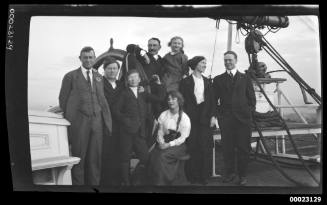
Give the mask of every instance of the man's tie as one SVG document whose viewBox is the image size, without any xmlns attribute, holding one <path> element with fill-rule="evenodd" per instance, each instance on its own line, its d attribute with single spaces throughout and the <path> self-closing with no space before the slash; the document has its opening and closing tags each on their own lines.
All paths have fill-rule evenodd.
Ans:
<svg viewBox="0 0 327 205">
<path fill-rule="evenodd" d="M 229 74 L 229 75 L 231 79 L 233 79 L 233 75 L 230 71 Z"/>
<path fill-rule="evenodd" d="M 87 81 L 90 87 L 91 87 L 91 82 L 90 75 L 90 71 L 88 70 L 86 71 L 87 75 Z"/>
</svg>

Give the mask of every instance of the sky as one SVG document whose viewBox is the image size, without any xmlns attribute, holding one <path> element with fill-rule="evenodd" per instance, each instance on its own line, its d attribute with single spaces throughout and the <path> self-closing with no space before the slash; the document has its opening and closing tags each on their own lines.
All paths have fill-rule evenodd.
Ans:
<svg viewBox="0 0 327 205">
<path fill-rule="evenodd" d="M 32 110 L 46 110 L 52 106 L 57 106 L 62 79 L 66 73 L 79 67 L 80 63 L 78 58 L 80 50 L 85 46 L 92 46 L 97 57 L 109 49 L 110 45 L 110 38 L 114 39 L 113 48 L 125 49 L 128 44 L 137 44 L 147 50 L 147 41 L 152 37 L 160 38 L 162 47 L 159 53 L 162 57 L 171 50 L 167 44 L 173 36 L 181 36 L 184 40 L 184 52 L 190 58 L 199 55 L 205 56 L 207 60 L 207 68 L 204 75 L 213 77 L 224 72 L 223 54 L 227 49 L 228 23 L 222 19 L 217 31 L 215 27 L 215 20 L 207 18 L 155 18 L 133 17 L 70 17 L 66 16 L 56 17 L 35 16 L 31 18 L 30 31 L 28 65 L 28 108 Z M 318 18 L 314 16 L 289 16 L 289 27 L 280 29 L 277 33 L 268 33 L 265 37 L 304 80 L 321 95 L 321 73 L 320 50 Z M 238 55 L 237 69 L 243 72 L 248 68 L 249 64 L 247 54 L 244 47 L 245 36 L 240 33 L 237 38 L 235 25 L 233 26 L 232 48 Z M 272 77 L 281 78 L 286 78 L 287 82 L 280 84 L 281 88 L 288 98 L 296 104 L 303 104 L 303 99 L 298 85 L 285 73 L 272 73 Z M 278 64 L 263 51 L 258 53 L 259 61 L 265 62 L 269 71 L 281 69 Z M 215 45 L 215 35 L 217 35 L 217 40 Z M 98 71 L 103 72 L 102 67 Z M 262 33 L 267 32 L 263 29 Z"/>
</svg>

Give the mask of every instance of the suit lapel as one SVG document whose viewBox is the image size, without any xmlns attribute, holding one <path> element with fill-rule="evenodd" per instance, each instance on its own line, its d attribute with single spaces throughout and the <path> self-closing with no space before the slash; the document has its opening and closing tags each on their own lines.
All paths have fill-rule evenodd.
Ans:
<svg viewBox="0 0 327 205">
<path fill-rule="evenodd" d="M 83 85 L 84 86 L 88 88 L 88 84 L 87 81 L 84 76 L 82 72 L 82 68 L 80 67 L 77 71 L 77 75 L 79 82 L 81 82 Z"/>
<path fill-rule="evenodd" d="M 192 74 L 188 77 L 187 82 L 187 88 L 191 93 L 192 98 L 193 102 L 193 103 L 197 104 L 196 102 L 196 98 L 194 92 L 195 83 L 192 75 L 194 74 Z"/>
<path fill-rule="evenodd" d="M 203 76 L 204 84 L 204 90 L 206 90 L 208 88 L 209 84 L 209 79 Z"/>
<path fill-rule="evenodd" d="M 204 96 L 205 94 L 204 98 L 207 99 L 208 92 L 210 92 L 209 87 L 210 84 L 209 79 L 203 76 L 204 84 Z"/>
<path fill-rule="evenodd" d="M 137 100 L 137 98 L 129 86 L 127 89 L 127 91 L 129 94 L 130 95 L 134 98 L 133 99 Z"/>
<path fill-rule="evenodd" d="M 240 72 L 239 74 L 239 72 L 240 71 L 237 71 L 234 77 L 234 88 L 236 88 L 240 83 L 240 82 L 243 77 Z"/>
<path fill-rule="evenodd" d="M 98 71 L 94 71 L 94 68 L 93 71 L 93 76 L 92 74 L 93 80 L 92 78 L 93 82 L 93 86 L 92 84 L 93 88 L 91 89 L 93 89 L 97 92 L 95 93 L 99 93 L 99 89 L 101 89 L 101 81 L 103 80 L 101 75 L 96 72 Z"/>
<path fill-rule="evenodd" d="M 227 74 L 227 70 L 223 75 L 223 85 L 224 85 L 226 90 L 230 91 L 231 89 L 231 83 L 229 81 L 229 75 Z"/>
<path fill-rule="evenodd" d="M 189 78 L 188 83 L 190 90 L 194 90 L 195 83 L 192 75 L 190 75 L 190 80 Z"/>
</svg>

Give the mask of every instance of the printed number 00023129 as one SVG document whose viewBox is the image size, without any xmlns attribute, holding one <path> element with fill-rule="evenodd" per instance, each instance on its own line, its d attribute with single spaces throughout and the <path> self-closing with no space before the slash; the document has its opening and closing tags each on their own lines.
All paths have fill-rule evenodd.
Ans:
<svg viewBox="0 0 327 205">
<path fill-rule="evenodd" d="M 313 196 L 308 197 L 292 196 L 290 198 L 290 202 L 317 202 L 317 203 L 321 202 L 321 198 L 320 196 L 316 197 L 317 196 L 311 197 Z"/>
</svg>

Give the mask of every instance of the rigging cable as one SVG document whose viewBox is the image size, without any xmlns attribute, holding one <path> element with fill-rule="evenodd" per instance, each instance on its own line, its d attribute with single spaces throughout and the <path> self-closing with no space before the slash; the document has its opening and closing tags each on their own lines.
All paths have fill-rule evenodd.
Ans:
<svg viewBox="0 0 327 205">
<path fill-rule="evenodd" d="M 319 181 L 305 163 L 302 156 L 299 152 L 293 139 L 290 132 L 288 127 L 286 123 L 283 118 L 279 115 L 276 115 L 279 117 L 283 124 L 283 127 L 286 131 L 292 145 L 296 154 L 304 167 L 309 174 L 318 185 L 319 185 Z M 255 82 L 259 88 L 261 93 L 264 95 L 267 101 L 276 113 L 278 113 L 277 109 L 276 108 L 272 103 L 268 97 L 260 84 L 257 79 L 254 75 L 251 75 L 252 78 Z M 258 130 L 260 136 L 260 134 L 261 130 L 259 129 Z M 256 121 L 254 120 L 253 120 L 254 122 Z M 258 128 L 257 126 L 255 127 Z M 256 126 L 256 123 L 255 124 Z"/>
<path fill-rule="evenodd" d="M 269 50 L 271 52 L 286 66 L 287 69 L 285 69 L 285 67 L 281 67 L 284 68 L 282 69 L 289 70 L 289 74 L 299 83 L 300 87 L 304 88 L 314 99 L 320 106 L 321 104 L 321 98 L 315 91 L 315 90 L 308 85 L 295 71 L 286 61 L 274 48 L 263 36 L 262 39 L 264 40 L 263 42 Z M 266 52 L 271 56 L 273 56 L 264 48 L 266 47 L 263 47 Z M 273 59 L 277 62 L 275 58 Z"/>
<path fill-rule="evenodd" d="M 298 186 L 306 186 L 306 185 L 299 182 L 298 182 L 289 176 L 280 166 L 276 160 L 272 155 L 268 148 L 268 147 L 265 142 L 264 139 L 263 135 L 260 128 L 258 126 L 254 119 L 253 122 L 255 126 L 255 127 L 259 134 L 259 139 L 262 143 L 263 146 L 265 150 L 267 150 L 268 155 L 272 162 L 280 173 L 287 179 Z"/>
<path fill-rule="evenodd" d="M 213 53 L 212 57 L 212 61 L 211 66 L 210 73 L 209 77 L 211 83 L 212 80 L 212 73 L 214 60 L 215 52 L 216 45 L 217 35 L 219 27 L 220 19 L 218 19 L 216 20 L 215 31 L 215 39 Z"/>
</svg>

